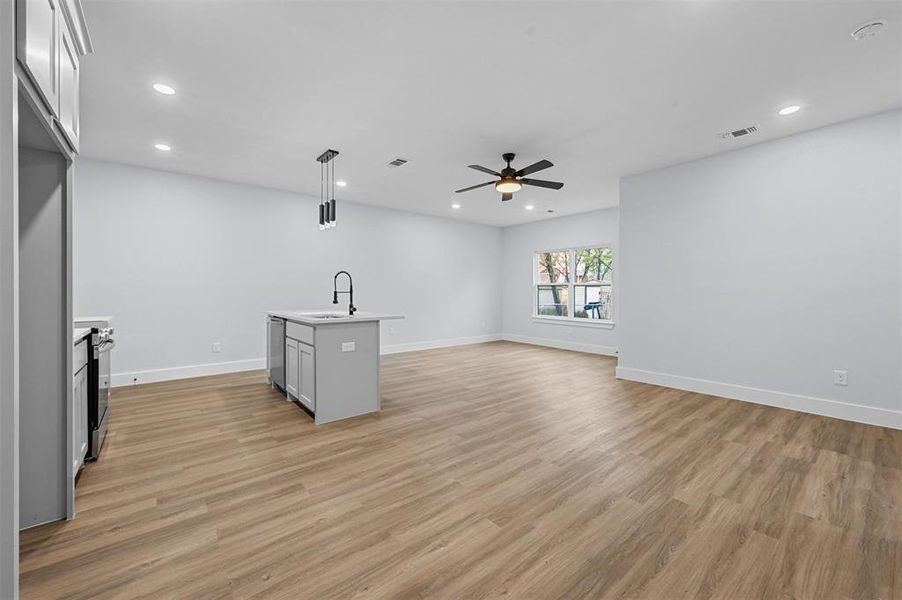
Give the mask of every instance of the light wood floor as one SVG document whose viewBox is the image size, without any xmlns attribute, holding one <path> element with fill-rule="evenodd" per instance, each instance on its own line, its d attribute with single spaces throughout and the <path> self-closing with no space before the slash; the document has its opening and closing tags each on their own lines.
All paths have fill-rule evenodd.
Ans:
<svg viewBox="0 0 902 600">
<path fill-rule="evenodd" d="M 24 532 L 21 541 L 22 598 L 514 598 L 665 598 L 782 599 L 902 598 L 902 432 L 616 380 L 610 358 L 501 342 L 391 356 L 383 359 L 383 412 L 316 428 L 309 417 L 265 385 L 262 373 L 220 376 L 115 390 L 109 439 L 100 463 L 88 467 L 77 489 L 77 519 Z"/>
</svg>

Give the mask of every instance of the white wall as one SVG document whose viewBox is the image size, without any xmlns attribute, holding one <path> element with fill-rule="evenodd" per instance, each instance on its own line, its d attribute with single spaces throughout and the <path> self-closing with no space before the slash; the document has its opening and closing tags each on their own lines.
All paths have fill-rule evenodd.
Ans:
<svg viewBox="0 0 902 600">
<path fill-rule="evenodd" d="M 837 125 L 621 180 L 619 298 L 620 356 L 618 376 L 902 428 L 900 324 L 900 111 L 894 111 Z M 848 387 L 833 385 L 833 369 L 848 369 Z"/>
<path fill-rule="evenodd" d="M 13 2 L 0 2 L 0 598 L 9 599 L 18 598 L 19 488 L 18 450 L 19 398 L 18 363 L 19 330 L 18 325 L 18 96 L 17 79 L 15 73 L 15 7 Z"/>
<path fill-rule="evenodd" d="M 617 337 L 619 304 L 618 283 L 618 208 L 613 208 L 577 215 L 546 220 L 506 228 L 504 232 L 502 282 L 502 328 L 505 339 L 604 354 L 615 354 L 618 346 Z M 614 253 L 614 328 L 605 328 L 557 323 L 533 319 L 534 296 L 533 285 L 533 258 L 536 251 L 597 244 L 612 245 Z"/>
<path fill-rule="evenodd" d="M 269 309 L 346 308 L 346 295 L 338 308 L 331 305 L 333 274 L 343 268 L 354 275 L 355 304 L 360 310 L 402 313 L 407 319 L 383 324 L 383 351 L 498 338 L 501 330 L 498 286 L 503 233 L 498 228 L 339 202 L 339 227 L 323 232 L 317 231 L 317 199 L 280 191 L 99 161 L 79 160 L 75 184 L 75 314 L 80 315 L 114 314 L 117 344 L 113 357 L 114 384 L 151 380 L 263 367 L 265 335 L 263 311 Z M 212 342 L 222 342 L 222 353 L 211 353 Z"/>
<path fill-rule="evenodd" d="M 69 501 L 74 487 L 71 470 L 69 407 L 72 402 L 71 323 L 67 277 L 69 255 L 68 234 L 69 195 L 66 188 L 67 164 L 61 153 L 35 150 L 19 146 L 19 318 L 20 322 L 19 359 L 20 408 L 19 419 L 19 526 L 25 528 L 62 519 L 71 514 Z"/>
</svg>

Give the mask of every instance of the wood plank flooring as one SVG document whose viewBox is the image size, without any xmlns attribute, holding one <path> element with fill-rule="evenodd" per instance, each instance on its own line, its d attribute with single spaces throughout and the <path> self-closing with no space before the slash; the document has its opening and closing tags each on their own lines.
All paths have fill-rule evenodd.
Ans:
<svg viewBox="0 0 902 600">
<path fill-rule="evenodd" d="M 109 438 L 100 462 L 87 467 L 77 488 L 77 519 L 24 531 L 21 540 L 21 593 L 23 598 L 311 598 L 545 598 L 899 599 L 902 591 L 902 432 L 614 379 L 613 358 L 502 342 L 384 357 L 382 413 L 321 426 L 269 388 L 257 372 L 115 389 Z"/>
</svg>

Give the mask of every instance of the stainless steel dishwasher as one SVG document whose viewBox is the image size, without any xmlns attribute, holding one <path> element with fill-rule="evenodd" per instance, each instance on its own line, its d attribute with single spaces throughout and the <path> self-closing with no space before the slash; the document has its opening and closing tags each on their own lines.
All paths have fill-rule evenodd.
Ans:
<svg viewBox="0 0 902 600">
<path fill-rule="evenodd" d="M 285 392 L 285 321 L 280 318 L 270 316 L 267 321 L 267 361 L 266 365 L 267 375 L 267 381 L 273 386 L 279 389 L 280 391 Z"/>
</svg>

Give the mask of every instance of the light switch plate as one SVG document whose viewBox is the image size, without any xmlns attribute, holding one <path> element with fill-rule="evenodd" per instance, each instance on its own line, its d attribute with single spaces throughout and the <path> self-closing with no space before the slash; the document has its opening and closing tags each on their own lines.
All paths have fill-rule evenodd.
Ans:
<svg viewBox="0 0 902 600">
<path fill-rule="evenodd" d="M 341 348 L 343 353 L 344 352 L 352 352 L 356 350 L 356 342 L 352 341 L 353 342 L 343 342 Z"/>
</svg>

